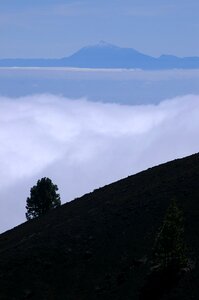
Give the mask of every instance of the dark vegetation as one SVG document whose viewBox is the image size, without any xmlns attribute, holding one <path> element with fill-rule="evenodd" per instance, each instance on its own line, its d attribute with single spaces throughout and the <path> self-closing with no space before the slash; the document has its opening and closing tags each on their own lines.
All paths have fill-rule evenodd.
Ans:
<svg viewBox="0 0 199 300">
<path fill-rule="evenodd" d="M 199 270 L 198 264 L 199 256 L 199 154 L 164 164 L 106 186 L 49 212 L 43 216 L 29 221 L 5 233 L 0 236 L 0 299 L 18 300 L 22 299 L 93 300 L 97 299 L 104 300 L 156 299 L 171 300 L 199 299 L 199 290 L 198 286 Z M 162 260 L 162 254 L 168 247 L 164 248 L 163 244 L 172 240 L 171 235 L 161 234 L 164 230 L 168 231 L 169 223 L 174 229 L 175 242 L 168 253 L 166 267 L 162 267 L 166 261 Z M 170 270 L 170 260 L 177 262 L 177 271 Z M 172 198 L 176 198 L 176 205 L 172 204 Z M 174 249 L 175 254 L 170 255 Z"/>
<path fill-rule="evenodd" d="M 159 270 L 163 270 L 166 269 L 171 268 L 179 270 L 182 268 L 187 266 L 187 261 L 185 253 L 184 236 L 183 238 L 184 231 L 183 220 L 183 216 L 181 211 L 178 207 L 175 201 L 173 200 L 170 205 L 166 213 L 166 215 L 162 225 L 157 235 L 153 251 L 153 257 L 154 263 Z"/>
<path fill-rule="evenodd" d="M 182 278 L 183 272 L 190 272 L 192 267 L 188 260 L 185 253 L 184 234 L 184 224 L 182 211 L 178 207 L 175 201 L 176 200 L 172 200 L 166 213 L 165 217 L 156 237 L 151 260 L 151 268 L 144 285 L 140 291 L 140 299 L 161 299 L 161 296 L 166 292 L 172 289 L 179 281 Z"/>
<path fill-rule="evenodd" d="M 26 216 L 27 220 L 28 220 L 44 215 L 50 210 L 59 207 L 61 204 L 60 197 L 61 196 L 57 193 L 58 189 L 57 185 L 53 184 L 51 180 L 51 179 L 44 177 L 37 181 L 37 184 L 31 188 L 30 193 L 30 197 L 27 198 L 26 205 L 27 213 L 26 211 Z"/>
</svg>

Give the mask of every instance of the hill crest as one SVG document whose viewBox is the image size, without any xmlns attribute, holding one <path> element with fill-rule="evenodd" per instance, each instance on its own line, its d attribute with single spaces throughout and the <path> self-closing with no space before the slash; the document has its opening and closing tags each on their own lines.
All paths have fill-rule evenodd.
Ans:
<svg viewBox="0 0 199 300">
<path fill-rule="evenodd" d="M 139 293 L 150 270 L 150 258 L 154 240 L 167 208 L 172 198 L 176 198 L 184 213 L 185 223 L 185 239 L 188 246 L 187 255 L 193 261 L 197 261 L 199 257 L 199 187 L 198 183 L 199 173 L 199 153 L 191 156 L 154 167 L 106 186 L 62 206 L 50 212 L 43 217 L 27 222 L 5 233 L 0 235 L 0 267 L 1 271 L 0 282 L 1 286 L 0 293 L 0 299 L 43 299 L 63 300 L 67 298 L 73 300 L 80 299 L 84 300 L 95 299 L 105 300 L 112 299 L 120 300 L 139 299 Z M 198 284 L 199 269 L 196 265 L 191 274 L 187 273 L 178 284 L 163 299 L 179 299 L 183 300 L 190 299 L 199 299 Z"/>
</svg>

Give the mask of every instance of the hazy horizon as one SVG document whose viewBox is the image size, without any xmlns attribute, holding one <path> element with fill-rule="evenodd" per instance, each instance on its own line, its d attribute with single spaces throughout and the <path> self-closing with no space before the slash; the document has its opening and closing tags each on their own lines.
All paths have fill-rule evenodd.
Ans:
<svg viewBox="0 0 199 300">
<path fill-rule="evenodd" d="M 67 98 L 73 99 L 86 98 L 90 101 L 109 103 L 113 103 L 133 105 L 146 104 L 157 104 L 167 98 L 172 98 L 189 94 L 199 94 L 199 70 L 173 70 L 153 71 L 116 69 L 94 69 L 62 68 L 0 68 L 0 96 L 16 98 L 38 94 L 46 94 L 61 95 Z"/>
</svg>

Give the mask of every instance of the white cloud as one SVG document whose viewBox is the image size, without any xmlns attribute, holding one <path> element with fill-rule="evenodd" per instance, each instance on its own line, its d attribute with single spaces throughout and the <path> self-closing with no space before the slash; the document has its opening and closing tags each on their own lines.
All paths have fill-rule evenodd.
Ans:
<svg viewBox="0 0 199 300">
<path fill-rule="evenodd" d="M 199 96 L 190 95 L 169 100 L 162 102 L 158 105 L 136 106 L 130 106 L 89 102 L 84 99 L 74 100 L 66 99 L 60 96 L 46 95 L 37 95 L 16 99 L 0 98 L 0 175 L 0 229 L 4 230 L 24 221 L 25 205 L 26 198 L 29 193 L 30 187 L 34 185 L 38 179 L 44 176 L 50 177 L 59 187 L 63 203 L 96 188 L 149 167 L 178 157 L 182 157 L 199 151 Z"/>
</svg>

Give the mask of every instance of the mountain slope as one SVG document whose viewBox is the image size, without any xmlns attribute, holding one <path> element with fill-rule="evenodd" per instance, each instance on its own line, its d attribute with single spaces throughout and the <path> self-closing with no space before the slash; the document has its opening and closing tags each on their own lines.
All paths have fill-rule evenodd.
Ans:
<svg viewBox="0 0 199 300">
<path fill-rule="evenodd" d="M 164 299 L 194 299 L 199 299 L 198 281 L 199 271 L 197 264 L 199 256 L 199 154 L 182 159 L 173 161 L 148 170 L 106 186 L 64 205 L 41 218 L 23 224 L 5 233 L 0 236 L 0 299 L 69 299 L 73 300 L 116 299 L 139 299 L 139 293 L 144 284 L 150 268 L 149 264 L 151 251 L 157 231 L 161 223 L 166 210 L 172 198 L 175 197 L 184 212 L 185 222 L 185 237 L 189 259 L 196 262 L 196 266 L 192 271 L 184 276 L 179 283 Z"/>
<path fill-rule="evenodd" d="M 58 59 L 0 59 L 0 67 L 66 67 L 89 68 L 120 68 L 131 69 L 138 68 L 146 70 L 152 70 L 171 69 L 175 68 L 186 69 L 195 69 L 199 68 L 199 57 L 188 57 L 180 58 L 175 56 L 169 55 L 163 55 L 158 58 L 153 57 L 139 52 L 134 49 L 130 48 L 123 48 L 101 41 L 99 44 L 82 48 L 71 56 Z"/>
</svg>

